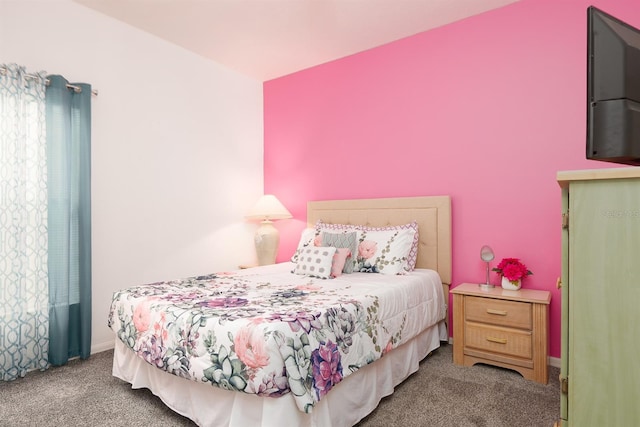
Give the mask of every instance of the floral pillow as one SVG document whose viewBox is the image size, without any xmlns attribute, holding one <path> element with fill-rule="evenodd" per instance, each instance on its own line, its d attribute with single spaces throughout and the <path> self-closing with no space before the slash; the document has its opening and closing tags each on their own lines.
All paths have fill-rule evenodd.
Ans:
<svg viewBox="0 0 640 427">
<path fill-rule="evenodd" d="M 358 236 L 356 231 L 348 232 L 340 232 L 336 233 L 323 231 L 321 235 L 321 242 L 322 246 L 330 246 L 338 248 L 345 248 L 349 249 L 350 257 L 346 261 L 342 270 L 343 273 L 348 274 L 352 273 L 354 271 L 355 263 L 355 256 L 350 255 L 357 254 L 358 242 Z"/>
<path fill-rule="evenodd" d="M 358 251 L 356 258 L 356 265 L 354 271 L 386 274 L 390 275 L 403 274 L 410 270 L 407 261 L 412 247 L 416 231 L 410 228 L 408 229 L 401 229 L 376 231 L 364 230 L 360 231 Z"/>
<path fill-rule="evenodd" d="M 321 220 L 316 221 L 315 229 L 317 234 L 323 231 L 328 231 L 332 232 L 357 231 L 358 233 L 359 242 L 363 241 L 360 235 L 361 231 L 376 231 L 413 230 L 414 232 L 410 250 L 406 258 L 406 264 L 403 268 L 404 271 L 414 271 L 417 260 L 419 242 L 418 225 L 417 220 L 406 224 L 396 226 L 374 227 L 361 225 L 339 224 L 326 223 Z"/>
<path fill-rule="evenodd" d="M 293 272 L 300 275 L 304 275 L 326 279 L 331 277 L 333 259 L 336 252 L 336 247 L 321 247 L 311 246 L 303 249 L 299 254 L 297 264 Z"/>
<path fill-rule="evenodd" d="M 359 229 L 366 231 L 381 231 L 404 230 L 413 230 L 413 241 L 412 241 L 409 253 L 407 255 L 407 264 L 405 270 L 408 271 L 414 271 L 417 260 L 419 241 L 418 225 L 417 221 L 413 221 L 406 224 L 396 226 L 376 227 L 372 227 L 364 226 Z"/>
</svg>

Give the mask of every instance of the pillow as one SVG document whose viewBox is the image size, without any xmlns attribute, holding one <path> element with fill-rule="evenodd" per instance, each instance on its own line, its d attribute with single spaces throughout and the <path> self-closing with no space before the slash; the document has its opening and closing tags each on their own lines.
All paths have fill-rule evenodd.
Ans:
<svg viewBox="0 0 640 427">
<path fill-rule="evenodd" d="M 307 228 L 302 231 L 300 239 L 296 250 L 291 258 L 291 262 L 297 263 L 299 255 L 304 248 L 310 246 L 320 246 L 319 241 L 316 242 L 316 236 L 320 233 L 316 233 L 315 228 Z"/>
<path fill-rule="evenodd" d="M 351 260 L 351 256 L 352 252 L 349 248 L 336 248 L 336 251 L 333 257 L 330 277 L 334 278 L 340 276 L 343 272 L 347 259 Z"/>
<path fill-rule="evenodd" d="M 416 220 L 406 224 L 395 226 L 374 227 L 362 225 L 340 224 L 336 224 L 326 223 L 321 220 L 318 220 L 315 225 L 316 233 L 320 233 L 322 231 L 339 232 L 352 231 L 358 231 L 358 234 L 362 231 L 381 231 L 404 230 L 414 230 L 413 240 L 406 262 L 405 271 L 414 271 L 417 259 L 419 241 L 418 224 Z M 359 234 L 358 236 L 360 243 L 362 240 Z M 358 254 L 354 250 L 354 257 Z"/>
<path fill-rule="evenodd" d="M 350 224 L 342 224 L 326 223 L 321 220 L 317 220 L 315 227 L 316 232 L 328 231 L 333 233 L 342 232 L 353 231 L 357 230 L 359 226 L 354 225 Z"/>
<path fill-rule="evenodd" d="M 296 267 L 293 272 L 300 275 L 305 275 L 325 279 L 330 277 L 334 254 L 335 254 L 337 248 L 331 247 L 319 247 L 311 246 L 303 249 L 299 255 Z"/>
<path fill-rule="evenodd" d="M 349 274 L 353 272 L 355 265 L 355 256 L 352 254 L 357 254 L 358 242 L 358 236 L 356 231 L 336 233 L 323 231 L 321 237 L 322 246 L 329 246 L 339 248 L 348 248 L 350 253 L 350 258 L 346 260 L 342 272 L 346 274 Z"/>
<path fill-rule="evenodd" d="M 356 258 L 356 265 L 354 271 L 386 274 L 390 275 L 403 274 L 409 269 L 407 262 L 408 256 L 411 250 L 416 230 L 410 229 L 375 231 L 362 230 L 360 233 L 358 252 Z"/>
</svg>

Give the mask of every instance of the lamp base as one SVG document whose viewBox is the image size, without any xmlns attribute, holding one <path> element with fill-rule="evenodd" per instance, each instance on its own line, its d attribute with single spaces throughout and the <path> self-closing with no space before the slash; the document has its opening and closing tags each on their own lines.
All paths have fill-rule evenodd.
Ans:
<svg viewBox="0 0 640 427">
<path fill-rule="evenodd" d="M 274 226 L 272 221 L 268 220 L 263 220 L 256 231 L 254 238 L 258 263 L 259 266 L 274 264 L 276 261 L 277 252 L 279 243 L 279 232 Z"/>
</svg>

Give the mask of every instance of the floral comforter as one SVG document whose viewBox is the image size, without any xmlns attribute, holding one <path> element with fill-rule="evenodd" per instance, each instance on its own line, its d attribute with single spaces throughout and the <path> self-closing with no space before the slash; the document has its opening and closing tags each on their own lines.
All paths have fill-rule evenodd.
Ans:
<svg viewBox="0 0 640 427">
<path fill-rule="evenodd" d="M 148 363 L 171 374 L 225 389 L 271 397 L 292 393 L 300 411 L 311 412 L 315 404 L 346 376 L 377 359 L 444 318 L 446 309 L 440 279 L 435 271 L 418 270 L 403 276 L 356 273 L 329 280 L 316 279 L 292 274 L 293 263 L 283 264 L 142 285 L 114 293 L 107 323 L 122 342 Z"/>
</svg>

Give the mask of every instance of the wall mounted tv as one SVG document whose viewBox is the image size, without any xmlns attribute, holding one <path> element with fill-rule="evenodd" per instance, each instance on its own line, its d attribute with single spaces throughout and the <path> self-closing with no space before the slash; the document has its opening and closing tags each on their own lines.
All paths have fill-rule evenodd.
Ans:
<svg viewBox="0 0 640 427">
<path fill-rule="evenodd" d="M 637 166 L 640 165 L 640 31 L 620 20 L 592 6 L 587 9 L 588 36 L 587 49 L 587 138 L 586 155 L 587 159 L 611 162 Z"/>
</svg>

